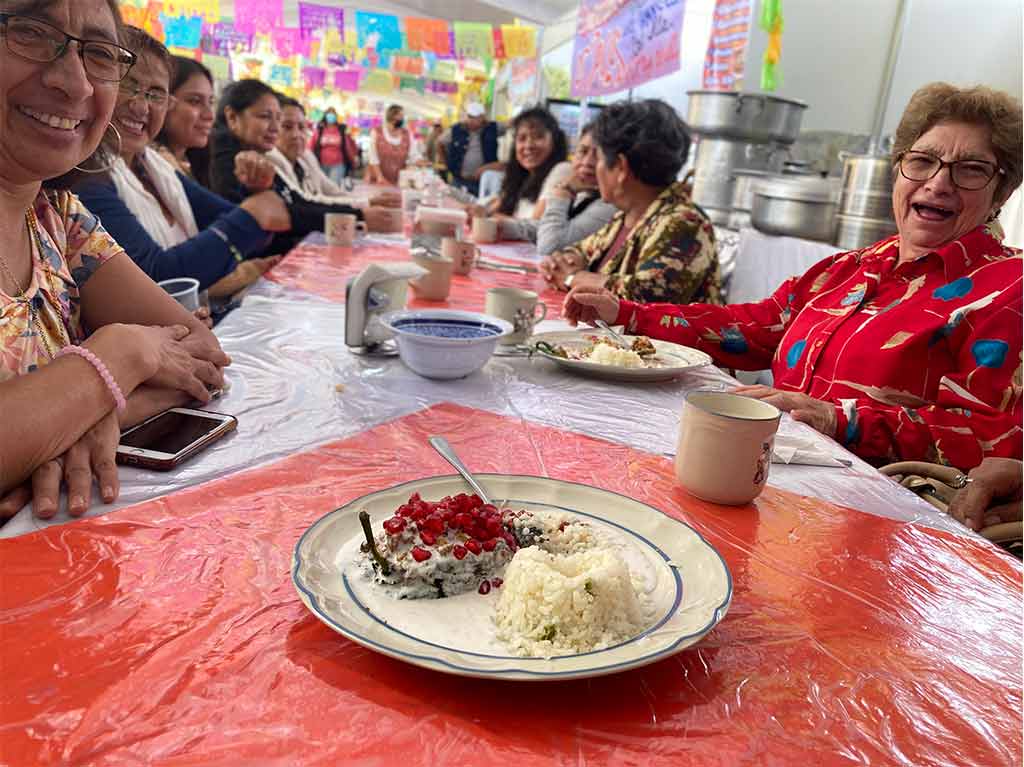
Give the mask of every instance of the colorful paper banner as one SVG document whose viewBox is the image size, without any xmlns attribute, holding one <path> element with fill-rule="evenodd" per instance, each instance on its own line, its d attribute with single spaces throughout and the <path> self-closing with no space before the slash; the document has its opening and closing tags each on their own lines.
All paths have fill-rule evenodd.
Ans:
<svg viewBox="0 0 1024 767">
<path fill-rule="evenodd" d="M 300 29 L 284 27 L 276 27 L 271 32 L 271 41 L 274 51 L 282 58 L 289 58 L 296 55 L 308 55 L 309 49 L 308 40 L 303 40 Z"/>
<path fill-rule="evenodd" d="M 434 80 L 445 82 L 454 82 L 457 78 L 457 65 L 452 61 L 437 61 L 433 69 L 431 70 L 430 75 Z"/>
<path fill-rule="evenodd" d="M 717 0 L 713 16 L 712 27 L 702 75 L 702 88 L 713 90 L 739 90 L 744 76 L 746 51 L 749 43 L 751 10 L 751 0 Z"/>
<path fill-rule="evenodd" d="M 325 69 L 318 67 L 304 67 L 302 70 L 302 77 L 306 86 L 310 88 L 321 88 L 325 87 L 327 73 Z"/>
<path fill-rule="evenodd" d="M 362 90 L 384 94 L 389 94 L 393 92 L 394 88 L 394 77 L 390 72 L 379 69 L 368 71 L 362 83 Z"/>
<path fill-rule="evenodd" d="M 510 59 L 517 58 L 533 58 L 537 57 L 536 40 L 536 29 L 532 27 L 513 25 L 501 25 L 501 34 L 504 46 L 505 57 Z"/>
<path fill-rule="evenodd" d="M 455 51 L 458 56 L 465 58 L 482 58 L 486 57 L 493 58 L 494 54 L 493 34 L 491 25 L 480 23 L 455 21 L 453 25 L 455 40 Z"/>
<path fill-rule="evenodd" d="M 227 56 L 232 53 L 251 52 L 253 39 L 252 34 L 236 29 L 230 24 L 219 23 L 205 28 L 207 32 L 203 35 L 202 46 L 204 53 L 211 53 L 222 56 Z"/>
<path fill-rule="evenodd" d="M 408 48 L 415 51 L 427 52 L 439 55 L 452 55 L 451 45 L 450 30 L 448 23 L 442 20 L 407 17 L 405 21 L 405 31 Z"/>
<path fill-rule="evenodd" d="M 591 24 L 601 16 L 599 7 L 606 8 L 610 0 L 582 0 L 573 55 L 571 92 L 574 97 L 598 96 L 625 90 L 676 71 L 680 68 L 680 43 L 684 5 L 684 0 L 641 0 L 627 4 L 590 31 L 585 31 L 584 23 Z"/>
<path fill-rule="evenodd" d="M 403 48 L 401 32 L 398 17 L 388 14 L 379 14 L 360 11 L 356 11 L 356 24 L 358 44 L 359 48 L 373 48 L 380 52 L 394 50 L 399 50 Z"/>
<path fill-rule="evenodd" d="M 425 85 L 422 78 L 408 75 L 401 75 L 399 81 L 399 86 L 400 90 L 412 90 L 422 95 L 425 93 Z"/>
<path fill-rule="evenodd" d="M 202 33 L 203 19 L 199 16 L 187 17 L 183 16 L 171 17 L 162 14 L 161 19 L 164 31 L 164 42 L 166 46 L 190 49 L 195 49 L 200 47 Z"/>
<path fill-rule="evenodd" d="M 163 0 L 162 5 L 163 13 L 169 17 L 186 16 L 184 17 L 198 16 L 208 23 L 218 23 L 221 18 L 220 0 Z"/>
<path fill-rule="evenodd" d="M 351 69 L 335 71 L 334 76 L 334 84 L 336 89 L 348 92 L 354 92 L 358 91 L 362 73 L 360 70 Z"/>
<path fill-rule="evenodd" d="M 202 63 L 209 69 L 215 80 L 230 80 L 230 60 L 226 57 L 213 54 L 203 54 Z"/>
<path fill-rule="evenodd" d="M 325 6 L 312 3 L 298 2 L 299 28 L 304 39 L 310 39 L 314 32 L 325 30 L 336 30 L 341 35 L 344 29 L 344 9 Z"/>
<path fill-rule="evenodd" d="M 158 40 L 163 40 L 165 36 L 161 20 L 162 4 L 159 0 L 150 0 L 146 5 L 121 5 L 120 10 L 124 23 L 142 29 Z"/>
<path fill-rule="evenodd" d="M 249 33 L 256 32 L 267 33 L 274 28 L 283 26 L 282 0 L 234 0 L 235 11 L 234 24 L 236 28 Z"/>
</svg>

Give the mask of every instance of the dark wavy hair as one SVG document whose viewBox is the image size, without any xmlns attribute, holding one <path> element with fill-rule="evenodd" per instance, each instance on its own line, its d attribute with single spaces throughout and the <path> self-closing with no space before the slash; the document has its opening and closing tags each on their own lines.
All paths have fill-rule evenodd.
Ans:
<svg viewBox="0 0 1024 767">
<path fill-rule="evenodd" d="M 620 155 L 625 158 L 634 176 L 643 183 L 652 187 L 665 188 L 674 182 L 686 161 L 691 143 L 687 126 L 672 107 L 657 98 L 633 102 L 617 102 L 603 108 L 593 122 L 593 138 L 609 166 L 614 164 Z"/>
<path fill-rule="evenodd" d="M 194 75 L 202 75 L 213 87 L 214 79 L 210 70 L 202 64 L 192 59 L 181 56 L 172 56 L 173 67 L 170 88 L 170 92 L 173 97 Z M 210 141 L 203 147 L 186 149 L 185 156 L 191 167 L 193 176 L 202 186 L 209 186 L 210 148 Z M 170 148 L 167 133 L 166 135 L 166 122 L 156 140 L 164 146 Z"/>
<path fill-rule="evenodd" d="M 112 131 L 107 131 L 97 148 L 91 156 L 82 161 L 79 165 L 89 167 L 93 166 L 102 167 L 109 166 L 118 155 L 119 143 Z M 66 190 L 78 183 L 96 176 L 73 168 L 66 173 L 56 178 L 44 180 L 41 187 L 50 190 Z M 125 26 L 119 8 L 118 0 L 107 0 L 107 4 L 112 14 L 114 19 L 118 42 L 124 46 L 124 32 Z M 23 4 L 17 4 L 14 9 L 21 13 L 31 14 L 46 3 L 30 2 Z M 8 10 L 5 3 L 4 10 Z"/>
<path fill-rule="evenodd" d="M 518 160 L 513 146 L 512 155 L 507 165 L 501 190 L 498 212 L 513 216 L 520 200 L 536 201 L 547 175 L 555 165 L 566 160 L 568 153 L 568 144 L 565 134 L 552 114 L 540 105 L 522 111 L 512 122 L 511 127 L 513 139 L 521 126 L 533 123 L 552 136 L 553 147 L 550 155 L 542 165 L 532 172 L 523 167 Z"/>
</svg>

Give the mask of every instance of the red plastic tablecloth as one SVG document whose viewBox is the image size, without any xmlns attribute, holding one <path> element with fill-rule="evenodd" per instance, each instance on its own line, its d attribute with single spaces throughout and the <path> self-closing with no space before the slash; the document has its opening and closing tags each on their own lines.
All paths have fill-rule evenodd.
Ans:
<svg viewBox="0 0 1024 767">
<path fill-rule="evenodd" d="M 676 486 L 669 461 L 634 449 L 445 403 L 349 439 L 135 507 L 0 543 L 3 568 L 0 708 L 3 763 L 15 765 L 442 765 L 685 765 L 784 764 L 1017 765 L 1021 763 L 1021 566 L 983 542 L 869 516 L 768 488 L 753 506 L 733 510 L 696 501 Z M 643 500 L 694 525 L 722 552 L 736 588 L 730 612 L 702 643 L 649 667 L 589 681 L 522 683 L 466 679 L 419 669 L 362 648 L 325 627 L 303 607 L 290 582 L 290 555 L 302 531 L 320 516 L 359 495 L 417 477 L 451 472 L 425 442 L 434 433 L 446 434 L 474 470 L 530 473 L 587 482 Z"/>
<path fill-rule="evenodd" d="M 292 251 L 276 266 L 264 275 L 268 279 L 285 286 L 301 289 L 332 301 L 344 302 L 347 280 L 357 275 L 368 263 L 384 261 L 410 261 L 408 245 L 364 245 L 353 248 L 336 247 L 303 243 Z M 564 294 L 551 290 L 538 273 L 523 274 L 476 267 L 469 276 L 453 275 L 449 300 L 441 302 L 420 300 L 410 291 L 409 307 L 441 307 L 483 312 L 487 290 L 493 287 L 515 287 L 536 291 L 547 305 L 549 314 L 554 318 L 560 312 Z"/>
</svg>

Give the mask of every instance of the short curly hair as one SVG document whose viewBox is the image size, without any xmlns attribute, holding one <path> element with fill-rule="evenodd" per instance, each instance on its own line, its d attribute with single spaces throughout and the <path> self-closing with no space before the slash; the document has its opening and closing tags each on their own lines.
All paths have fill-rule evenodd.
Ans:
<svg viewBox="0 0 1024 767">
<path fill-rule="evenodd" d="M 624 156 L 634 176 L 643 183 L 655 187 L 664 188 L 673 183 L 687 159 L 691 142 L 687 126 L 671 106 L 657 98 L 633 102 L 617 102 L 602 109 L 593 122 L 593 139 L 603 154 L 608 165 L 614 164 L 620 154 Z"/>
<path fill-rule="evenodd" d="M 993 197 L 998 201 L 1005 201 L 1021 183 L 1024 166 L 1024 153 L 1022 149 L 1022 107 L 1020 102 L 1006 93 L 983 86 L 960 88 L 945 82 L 935 82 L 918 89 L 911 98 L 896 130 L 892 148 L 893 163 L 925 133 L 938 124 L 944 122 L 960 122 L 984 126 L 989 129 L 991 146 L 999 166 L 1006 173 L 1000 177 Z"/>
</svg>

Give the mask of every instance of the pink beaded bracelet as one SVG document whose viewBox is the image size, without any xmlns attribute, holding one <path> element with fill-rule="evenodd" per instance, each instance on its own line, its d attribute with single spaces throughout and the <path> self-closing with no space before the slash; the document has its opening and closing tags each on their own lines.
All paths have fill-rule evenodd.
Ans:
<svg viewBox="0 0 1024 767">
<path fill-rule="evenodd" d="M 61 348 L 57 355 L 58 357 L 70 354 L 80 356 L 92 365 L 105 383 L 114 399 L 117 411 L 122 413 L 127 407 L 126 400 L 120 387 L 104 363 L 90 350 L 81 346 L 71 345 Z"/>
</svg>

